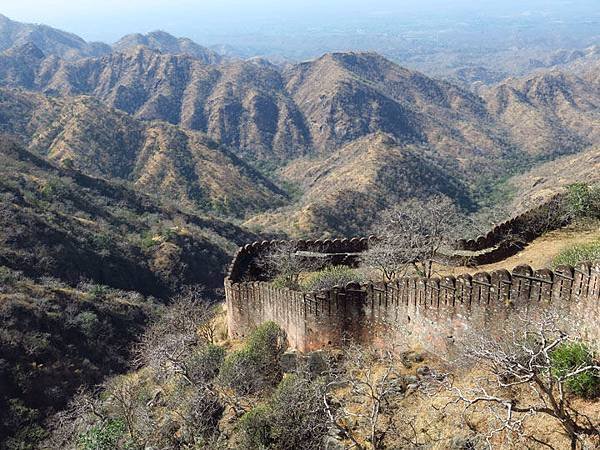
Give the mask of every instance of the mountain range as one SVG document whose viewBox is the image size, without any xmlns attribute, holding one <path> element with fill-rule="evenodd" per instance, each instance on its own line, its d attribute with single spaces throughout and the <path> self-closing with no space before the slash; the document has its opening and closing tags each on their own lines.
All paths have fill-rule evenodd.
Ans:
<svg viewBox="0 0 600 450">
<path fill-rule="evenodd" d="M 189 40 L 158 32 L 130 35 L 98 54 L 82 49 L 78 59 L 50 44 L 59 31 L 46 29 L 46 41 L 33 39 L 40 31 L 8 35 L 5 29 L 31 30 L 32 26 L 11 24 L 0 28 L 5 50 L 0 56 L 1 130 L 20 136 L 21 143 L 34 153 L 97 176 L 128 181 L 145 192 L 165 195 L 184 206 L 241 218 L 254 229 L 301 236 L 365 233 L 380 210 L 401 199 L 414 196 L 424 198 L 434 192 L 446 193 L 470 210 L 480 190 L 513 173 L 523 173 L 541 163 L 585 150 L 599 142 L 600 66 L 593 58 L 581 65 L 582 56 L 563 55 L 564 67 L 508 80 L 474 91 L 403 68 L 375 53 L 332 53 L 308 62 L 278 66 L 262 59 L 240 60 L 226 58 Z M 86 49 L 74 36 L 72 48 Z"/>
<path fill-rule="evenodd" d="M 31 44 L 37 47 L 47 54 L 53 54 L 66 59 L 75 59 L 88 56 L 96 56 L 110 52 L 111 49 L 109 45 L 102 43 L 89 43 L 74 34 L 63 31 L 44 25 L 22 23 L 10 20 L 9 18 L 0 14 L 0 51 L 5 51 L 20 47 L 24 45 Z"/>
</svg>

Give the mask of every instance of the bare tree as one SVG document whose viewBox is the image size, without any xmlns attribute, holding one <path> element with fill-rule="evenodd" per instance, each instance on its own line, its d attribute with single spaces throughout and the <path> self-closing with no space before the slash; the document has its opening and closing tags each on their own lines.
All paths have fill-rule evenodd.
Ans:
<svg viewBox="0 0 600 450">
<path fill-rule="evenodd" d="M 421 276 L 429 278 L 433 275 L 433 263 L 436 257 L 444 247 L 450 248 L 457 238 L 465 234 L 468 222 L 456 206 L 447 196 L 435 196 L 423 202 L 413 199 L 397 205 L 385 211 L 380 222 L 374 229 L 377 239 L 363 257 L 363 262 L 367 265 L 380 270 L 387 281 L 412 269 Z"/>
<path fill-rule="evenodd" d="M 153 368 L 157 377 L 164 378 L 174 373 L 178 373 L 186 377 L 189 370 L 187 363 L 193 352 L 200 347 L 213 342 L 215 331 L 214 319 L 216 315 L 215 307 L 211 303 L 204 299 L 202 290 L 195 288 L 189 288 L 176 297 L 163 315 L 147 329 L 137 349 L 138 360 L 141 365 Z"/>
<path fill-rule="evenodd" d="M 116 377 L 108 381 L 104 387 L 107 398 L 104 406 L 116 417 L 121 418 L 125 423 L 128 435 L 132 442 L 143 444 L 153 426 L 153 422 L 149 414 L 149 410 L 141 399 L 140 390 L 141 387 L 137 381 L 125 375 Z"/>
<path fill-rule="evenodd" d="M 403 276 L 409 271 L 411 265 L 407 260 L 405 253 L 397 250 L 398 248 L 389 237 L 382 236 L 376 241 L 371 243 L 368 251 L 361 255 L 361 262 L 365 265 L 380 272 L 382 276 L 383 281 L 390 281 Z"/>
<path fill-rule="evenodd" d="M 324 399 L 325 408 L 331 425 L 338 429 L 342 436 L 350 440 L 357 449 L 369 448 L 362 443 L 366 441 L 372 449 L 384 449 L 384 441 L 397 422 L 395 416 L 400 407 L 399 403 L 406 389 L 404 378 L 398 373 L 395 359 L 390 351 L 367 350 L 352 344 L 344 350 L 344 363 L 340 370 L 333 372 L 333 379 L 329 383 Z M 344 391 L 349 387 L 349 392 Z"/>
<path fill-rule="evenodd" d="M 96 422 L 105 422 L 107 419 L 106 412 L 98 395 L 82 388 L 77 392 L 69 403 L 68 407 L 54 415 L 48 420 L 47 427 L 50 432 L 48 439 L 43 442 L 39 447 L 43 449 L 62 449 L 69 450 L 78 448 L 77 438 L 80 432 L 89 428 Z"/>
<path fill-rule="evenodd" d="M 211 445 L 218 441 L 220 434 L 219 423 L 224 411 L 224 405 L 219 396 L 206 384 L 203 386 L 198 386 L 193 390 L 177 389 L 174 394 L 170 396 L 169 409 L 174 417 L 178 418 L 182 425 L 179 432 L 185 435 L 185 440 L 195 444 L 197 448 L 215 448 Z"/>
<path fill-rule="evenodd" d="M 292 241 L 285 241 L 270 247 L 259 258 L 258 265 L 269 278 L 282 280 L 283 286 L 294 289 L 299 287 L 299 280 L 302 273 L 308 272 L 316 270 L 319 266 L 318 262 L 310 257 L 298 255 L 296 243 Z"/>
<path fill-rule="evenodd" d="M 476 387 L 466 393 L 455 387 L 450 388 L 456 395 L 455 402 L 463 403 L 465 412 L 480 405 L 486 407 L 488 415 L 495 423 L 486 435 L 488 446 L 492 449 L 492 440 L 499 435 L 523 435 L 526 423 L 531 417 L 543 415 L 556 419 L 570 442 L 571 449 L 576 450 L 585 437 L 600 438 L 600 419 L 586 416 L 574 403 L 570 387 L 582 377 L 592 383 L 600 383 L 600 364 L 594 360 L 594 356 L 579 339 L 566 333 L 557 325 L 559 319 L 554 315 L 549 315 L 535 324 L 525 323 L 521 329 L 508 334 L 506 338 L 501 340 L 475 336 L 465 350 L 465 355 L 470 361 L 483 365 L 492 375 L 491 379 L 479 380 Z M 575 351 L 580 355 L 562 366 L 556 356 L 561 349 L 570 352 Z M 527 438 L 552 449 L 552 446 L 529 434 Z M 590 353 L 581 355 L 581 351 Z"/>
</svg>

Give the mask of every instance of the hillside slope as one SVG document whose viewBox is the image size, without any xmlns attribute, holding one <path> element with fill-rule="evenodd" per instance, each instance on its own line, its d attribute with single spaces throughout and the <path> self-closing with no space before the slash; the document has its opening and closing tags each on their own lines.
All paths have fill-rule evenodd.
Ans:
<svg viewBox="0 0 600 450">
<path fill-rule="evenodd" d="M 569 155 L 541 165 L 523 174 L 510 178 L 507 182 L 507 187 L 513 194 L 514 198 L 512 206 L 518 209 L 524 209 L 528 204 L 541 202 L 562 191 L 568 185 L 579 182 L 592 183 L 600 183 L 600 146 L 596 145 L 587 150 L 574 155 Z"/>
<path fill-rule="evenodd" d="M 411 198 L 419 198 L 425 201 L 430 195 L 443 192 L 455 199 L 464 206 L 470 206 L 469 191 L 456 175 L 436 161 L 435 157 L 426 153 L 423 148 L 403 145 L 390 135 L 380 133 L 367 136 L 348 144 L 328 158 L 299 161 L 287 167 L 282 176 L 301 186 L 304 193 L 296 204 L 274 212 L 257 215 L 245 223 L 248 227 L 275 232 L 285 232 L 295 237 L 318 236 L 351 236 L 367 233 L 380 211 L 399 201 Z"/>
<path fill-rule="evenodd" d="M 145 325 L 156 312 L 157 306 L 152 300 L 134 292 L 119 291 L 82 284 L 77 289 L 52 279 L 34 280 L 0 266 L 0 330 L 0 441 L 0 448 L 30 450 L 39 449 L 39 441 L 46 437 L 45 420 L 65 407 L 79 389 L 95 386 L 103 382 L 105 377 L 125 372 L 130 368 L 131 353 L 129 347 L 143 332 Z"/>
<path fill-rule="evenodd" d="M 376 54 L 368 53 L 335 53 L 293 67 L 286 72 L 287 88 L 304 114 L 309 125 L 315 146 L 324 154 L 355 139 L 377 132 L 388 133 L 400 142 L 427 144 L 442 157 L 455 160 L 463 169 L 481 161 L 480 154 L 499 157 L 511 147 L 501 129 L 487 113 L 485 106 L 480 98 L 451 84 L 431 79 L 419 73 L 405 69 Z"/>
<path fill-rule="evenodd" d="M 200 133 L 182 130 L 166 123 L 139 121 L 125 114 L 110 109 L 100 102 L 88 97 L 64 98 L 50 98 L 37 94 L 0 89 L 0 131 L 20 136 L 29 149 L 58 163 L 71 166 L 92 175 L 131 181 L 135 187 L 145 192 L 162 195 L 182 205 L 198 209 L 242 216 L 248 211 L 258 211 L 283 204 L 286 196 L 280 189 L 230 152 Z"/>
<path fill-rule="evenodd" d="M 137 340 L 158 306 L 187 285 L 199 285 L 210 298 L 220 288 L 230 256 L 238 246 L 258 237 L 229 223 L 212 218 L 185 213 L 119 183 L 91 177 L 74 170 L 61 168 L 26 150 L 5 136 L 0 136 L 0 448 L 34 449 L 45 434 L 41 426 L 49 415 L 63 408 L 80 387 L 90 387 L 102 382 L 107 375 L 124 372 L 129 366 L 131 345 Z"/>
<path fill-rule="evenodd" d="M 580 76 L 556 70 L 540 73 L 521 79 L 511 79 L 496 86 L 483 93 L 491 113 L 509 127 L 515 143 L 526 152 L 544 158 L 559 156 L 563 154 L 576 152 L 586 147 L 600 142 L 600 117 L 597 113 L 600 108 L 600 84 L 598 78 L 591 75 L 594 71 L 590 70 L 589 74 Z"/>
<path fill-rule="evenodd" d="M 123 37 L 112 46 L 113 51 L 124 52 L 142 46 L 168 54 L 186 54 L 195 58 L 206 64 L 216 64 L 222 62 L 224 58 L 214 51 L 202 46 L 187 38 L 178 38 L 164 31 L 154 31 L 146 34 L 130 34 Z"/>
<path fill-rule="evenodd" d="M 144 294 L 165 297 L 184 284 L 201 284 L 208 288 L 220 287 L 229 255 L 240 244 L 253 236 L 235 226 L 215 219 L 182 213 L 172 207 L 166 207 L 149 197 L 132 190 L 126 186 L 87 176 L 73 170 L 62 169 L 2 138 L 0 149 L 0 193 L 2 197 L 0 219 L 0 265 L 24 272 L 27 276 L 53 276 L 71 284 L 86 279 L 120 289 L 135 290 Z"/>
<path fill-rule="evenodd" d="M 107 104 L 144 120 L 162 120 L 188 129 L 206 132 L 212 138 L 250 156 L 276 160 L 306 153 L 310 140 L 302 116 L 293 102 L 285 92 L 282 76 L 275 67 L 258 61 L 234 62 L 219 66 L 209 65 L 188 55 L 169 55 L 144 47 L 136 47 L 126 52 L 71 62 L 51 56 L 47 57 L 29 48 L 20 53 L 0 55 L 0 72 L 0 84 L 11 87 L 23 87 L 56 95 L 93 95 Z"/>
<path fill-rule="evenodd" d="M 0 14 L 0 52 L 8 49 L 20 47 L 29 44 L 33 44 L 43 52 L 48 55 L 52 54 L 67 59 L 76 59 L 81 57 L 98 56 L 107 53 L 111 51 L 110 46 L 102 43 L 89 43 L 74 34 L 59 30 L 45 25 L 31 24 L 27 24 L 14 21 Z"/>
</svg>

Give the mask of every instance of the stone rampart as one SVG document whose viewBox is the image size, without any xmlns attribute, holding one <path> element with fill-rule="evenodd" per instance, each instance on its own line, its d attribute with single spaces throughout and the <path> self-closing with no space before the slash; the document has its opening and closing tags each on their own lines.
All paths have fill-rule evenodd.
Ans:
<svg viewBox="0 0 600 450">
<path fill-rule="evenodd" d="M 462 239 L 457 241 L 455 245 L 455 250 L 465 250 L 474 252 L 501 247 L 504 249 L 503 254 L 509 254 L 511 249 L 516 244 L 524 242 L 529 242 L 551 229 L 555 229 L 565 225 L 567 221 L 561 214 L 564 194 L 557 194 L 546 202 L 536 207 L 526 211 L 512 218 L 493 227 L 487 234 L 479 236 L 474 239 Z"/>
<path fill-rule="evenodd" d="M 353 283 L 323 291 L 308 293 L 277 288 L 265 281 L 241 281 L 236 267 L 225 281 L 229 332 L 232 337 L 244 337 L 256 326 L 266 321 L 274 321 L 287 332 L 290 345 L 301 351 L 308 351 L 329 346 L 338 346 L 347 338 L 369 345 L 395 342 L 421 346 L 428 350 L 446 354 L 452 350 L 455 343 L 477 332 L 499 338 L 522 317 L 534 318 L 549 310 L 557 311 L 561 316 L 569 318 L 569 326 L 595 342 L 600 342 L 600 328 L 598 321 L 600 310 L 600 265 L 582 264 L 574 268 L 565 266 L 552 271 L 548 269 L 533 270 L 530 266 L 519 266 L 511 272 L 504 270 L 437 279 L 405 278 L 389 283 Z M 254 248 L 244 250 L 252 252 Z"/>
<path fill-rule="evenodd" d="M 299 240 L 294 242 L 297 251 L 304 252 L 312 252 L 322 254 L 330 255 L 326 262 L 333 265 L 354 265 L 358 260 L 358 255 L 368 249 L 369 240 L 374 238 L 357 238 L 325 240 Z M 246 281 L 266 280 L 262 270 L 258 263 L 261 254 L 263 254 L 271 248 L 286 242 L 287 241 L 263 241 L 248 244 L 238 249 L 233 259 L 228 271 L 227 278 L 233 282 Z"/>
</svg>

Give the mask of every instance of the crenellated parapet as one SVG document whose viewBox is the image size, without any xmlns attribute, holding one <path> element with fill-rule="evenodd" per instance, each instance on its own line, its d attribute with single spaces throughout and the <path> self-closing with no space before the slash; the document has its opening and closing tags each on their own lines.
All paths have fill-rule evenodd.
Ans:
<svg viewBox="0 0 600 450">
<path fill-rule="evenodd" d="M 594 342 L 600 342 L 600 328 L 598 321 L 600 310 L 600 264 L 584 263 L 576 267 L 562 266 L 554 270 L 542 269 L 535 270 L 528 266 L 518 266 L 511 271 L 503 270 L 429 279 L 414 277 L 402 278 L 389 283 L 352 283 L 317 292 L 303 292 L 275 287 L 267 281 L 236 282 L 229 278 L 225 282 L 228 309 L 229 331 L 232 337 L 243 337 L 259 324 L 271 320 L 279 324 L 287 333 L 292 346 L 302 351 L 340 345 L 343 339 L 349 338 L 361 343 L 375 346 L 392 342 L 404 342 L 438 352 L 451 352 L 455 343 L 476 333 L 500 337 L 522 317 L 535 318 L 550 310 L 558 312 L 561 317 L 569 318 L 568 325 Z"/>
<path fill-rule="evenodd" d="M 510 236 L 517 236 L 525 242 L 529 242 L 551 229 L 555 229 L 560 227 L 566 225 L 566 219 L 556 215 L 560 210 L 561 205 L 564 198 L 564 194 L 557 194 L 547 201 L 495 226 L 486 234 L 473 239 L 461 239 L 456 242 L 455 247 L 456 250 L 464 250 L 476 252 L 494 248 L 506 243 L 510 246 Z"/>
<path fill-rule="evenodd" d="M 280 241 L 276 240 L 256 242 L 246 245 L 238 249 L 232 260 L 227 274 L 227 278 L 235 282 L 245 280 L 265 280 L 261 270 L 257 263 L 261 255 L 267 253 L 270 249 L 282 244 L 290 242 L 294 245 L 297 251 L 302 252 L 311 252 L 332 255 L 332 261 L 334 265 L 351 265 L 351 261 L 356 259 L 357 255 L 368 249 L 369 241 L 375 238 L 372 236 L 367 238 L 363 237 L 346 238 L 342 239 L 312 240 Z"/>
</svg>

